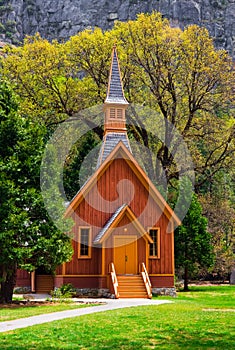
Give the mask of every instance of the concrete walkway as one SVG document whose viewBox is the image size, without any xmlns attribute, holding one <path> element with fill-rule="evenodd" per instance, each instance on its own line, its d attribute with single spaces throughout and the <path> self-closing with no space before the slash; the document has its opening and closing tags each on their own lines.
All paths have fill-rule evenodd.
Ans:
<svg viewBox="0 0 235 350">
<path fill-rule="evenodd" d="M 136 299 L 75 299 L 79 302 L 84 302 L 95 303 L 100 302 L 106 304 L 84 308 L 70 310 L 39 315 L 10 321 L 0 322 L 0 332 L 5 332 L 17 329 L 45 323 L 63 319 L 68 318 L 81 316 L 94 313 L 112 310 L 123 308 L 139 306 L 158 305 L 166 303 L 171 303 L 171 301 L 165 300 Z"/>
</svg>

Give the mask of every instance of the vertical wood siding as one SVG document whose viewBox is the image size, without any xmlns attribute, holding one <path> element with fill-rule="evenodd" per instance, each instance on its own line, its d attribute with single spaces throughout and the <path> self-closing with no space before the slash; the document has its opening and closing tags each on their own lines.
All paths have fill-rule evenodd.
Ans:
<svg viewBox="0 0 235 350">
<path fill-rule="evenodd" d="M 92 226 L 92 241 L 111 216 L 123 203 L 127 203 L 146 230 L 150 226 L 160 227 L 160 237 L 161 247 L 160 259 L 149 259 L 149 273 L 156 274 L 166 274 L 172 273 L 172 234 L 166 232 L 168 220 L 159 207 L 152 198 L 149 198 L 149 193 L 124 159 L 115 159 L 97 181 L 97 184 L 93 187 L 82 201 L 73 216 L 75 223 L 73 230 L 76 239 L 79 226 Z M 74 254 L 72 261 L 66 264 L 66 274 L 101 274 L 101 256 L 102 250 L 98 248 L 92 247 L 91 259 L 78 259 L 77 255 L 78 244 L 76 240 L 73 242 Z M 142 237 L 138 242 L 139 259 L 145 259 L 146 251 L 145 241 Z M 129 224 L 128 218 L 124 217 L 119 224 L 115 234 L 123 234 L 123 229 L 125 225 Z M 112 261 L 113 257 L 112 249 L 105 248 L 106 265 Z M 123 179 L 130 182 L 127 186 L 123 186 Z M 134 191 L 133 200 L 132 197 L 132 190 L 130 183 L 132 184 Z M 109 248 L 110 245 L 110 237 L 106 243 Z M 147 204 L 148 202 L 148 209 L 143 216 Z M 104 199 L 108 204 L 105 208 Z M 134 228 L 133 230 L 133 234 L 137 234 Z M 105 272 L 107 272 L 107 265 Z"/>
</svg>

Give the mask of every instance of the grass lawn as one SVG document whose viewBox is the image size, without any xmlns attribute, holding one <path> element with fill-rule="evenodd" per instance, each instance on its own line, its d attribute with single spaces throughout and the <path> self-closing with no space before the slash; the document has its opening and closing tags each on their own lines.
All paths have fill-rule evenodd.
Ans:
<svg viewBox="0 0 235 350">
<path fill-rule="evenodd" d="M 45 305 L 41 304 L 36 304 L 36 303 L 32 305 L 28 304 L 27 306 L 12 305 L 10 306 L 0 307 L 0 322 L 12 320 L 27 317 L 54 312 L 74 309 L 91 306 L 91 304 L 79 304 L 64 302 L 60 302 L 62 303 L 49 303 Z M 1 345 L 0 348 L 1 350 Z"/>
<path fill-rule="evenodd" d="M 79 349 L 83 350 L 90 349 L 131 349 L 135 350 L 146 349 L 212 349 L 235 349 L 235 287 L 230 285 L 225 287 L 195 287 L 189 292 L 178 293 L 178 298 L 172 299 L 175 303 L 156 306 L 143 306 L 116 310 L 63 320 L 0 334 L 1 349 L 27 350 L 68 349 Z"/>
</svg>

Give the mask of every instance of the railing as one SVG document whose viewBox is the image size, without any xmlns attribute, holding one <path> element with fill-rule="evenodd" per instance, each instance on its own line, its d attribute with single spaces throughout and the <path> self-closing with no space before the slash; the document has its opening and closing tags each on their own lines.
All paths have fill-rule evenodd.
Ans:
<svg viewBox="0 0 235 350">
<path fill-rule="evenodd" d="M 117 300 L 119 297 L 118 286 L 118 282 L 115 270 L 114 263 L 110 263 L 109 267 L 109 271 L 111 276 L 111 280 L 113 285 L 115 297 Z"/>
<path fill-rule="evenodd" d="M 149 300 L 150 299 L 152 298 L 152 294 L 151 283 L 144 263 L 141 263 L 141 268 L 140 272 L 143 278 L 143 279 L 146 289 L 148 296 Z"/>
</svg>

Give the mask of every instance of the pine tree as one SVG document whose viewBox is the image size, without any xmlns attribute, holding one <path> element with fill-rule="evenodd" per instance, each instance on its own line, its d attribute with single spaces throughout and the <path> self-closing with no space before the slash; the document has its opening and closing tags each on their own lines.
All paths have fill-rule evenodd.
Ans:
<svg viewBox="0 0 235 350">
<path fill-rule="evenodd" d="M 11 90 L 5 82 L 1 82 L 0 85 L 0 302 L 7 303 L 12 301 L 13 290 L 15 283 L 17 268 L 25 268 L 29 271 L 33 271 L 40 266 L 44 266 L 48 271 L 52 272 L 57 265 L 70 258 L 72 252 L 70 239 L 56 227 L 50 218 L 45 208 L 40 188 L 40 170 L 41 160 L 44 148 L 44 138 L 47 130 L 41 126 L 36 126 L 19 115 L 17 111 L 17 104 L 14 96 Z"/>
<path fill-rule="evenodd" d="M 188 289 L 188 284 L 190 276 L 195 269 L 196 265 L 202 267 L 210 267 L 213 262 L 213 249 L 212 245 L 211 234 L 207 230 L 207 219 L 202 216 L 202 208 L 196 196 L 197 195 L 193 195 L 192 201 L 189 209 L 184 219 L 183 220 L 182 225 L 177 228 L 175 234 L 175 256 L 176 268 L 183 268 L 184 272 L 184 290 L 187 291 Z"/>
</svg>

